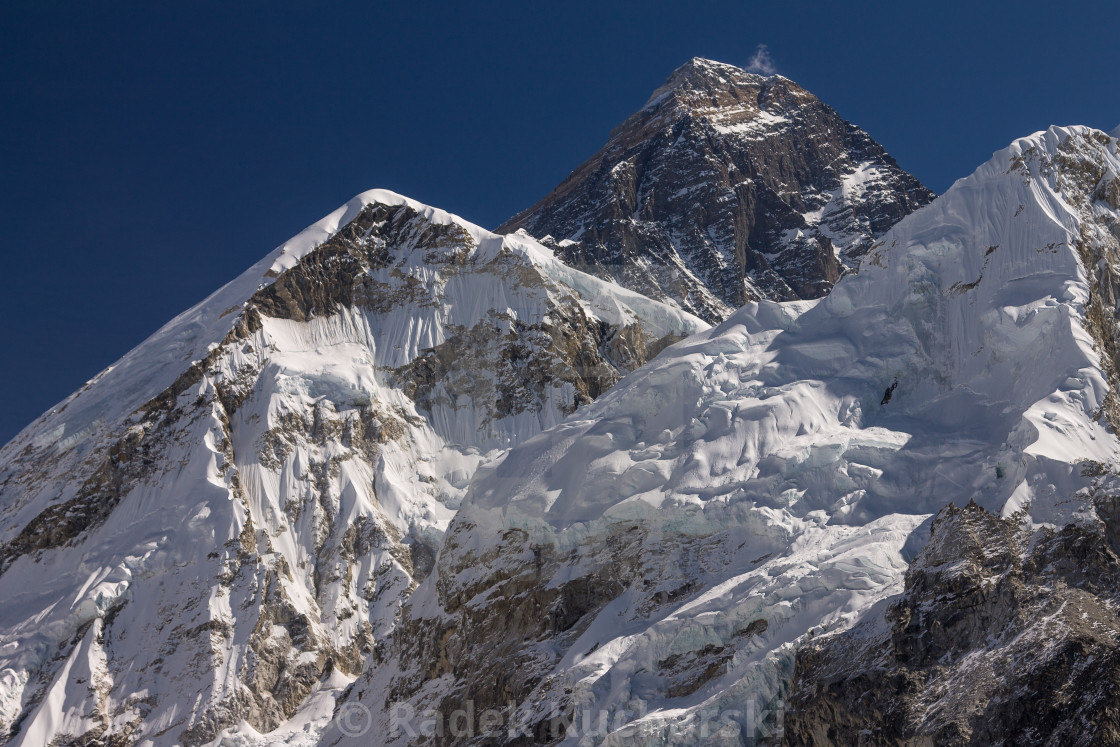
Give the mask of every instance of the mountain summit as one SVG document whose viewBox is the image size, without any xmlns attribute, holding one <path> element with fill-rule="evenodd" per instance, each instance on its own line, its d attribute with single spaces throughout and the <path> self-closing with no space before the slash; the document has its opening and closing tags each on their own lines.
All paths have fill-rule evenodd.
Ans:
<svg viewBox="0 0 1120 747">
<path fill-rule="evenodd" d="M 673 72 L 642 108 L 613 131 L 606 145 L 543 199 L 498 228 L 499 234 L 522 230 L 550 245 L 565 262 L 658 299 L 674 303 L 710 321 L 720 321 L 749 299 L 790 300 L 821 297 L 891 225 L 935 197 L 862 130 L 849 123 L 809 92 L 780 75 L 764 76 L 702 58 L 694 58 Z"/>
<path fill-rule="evenodd" d="M 493 235 L 461 219 L 384 190 L 361 194 L 268 255 L 232 282 L 176 319 L 0 448 L 0 744 L 206 744 L 228 727 L 270 732 L 363 669 L 366 658 L 392 626 L 401 603 L 428 571 L 472 472 L 503 449 L 555 424 L 667 345 L 707 326 L 694 317 L 568 267 L 530 240 Z"/>
</svg>

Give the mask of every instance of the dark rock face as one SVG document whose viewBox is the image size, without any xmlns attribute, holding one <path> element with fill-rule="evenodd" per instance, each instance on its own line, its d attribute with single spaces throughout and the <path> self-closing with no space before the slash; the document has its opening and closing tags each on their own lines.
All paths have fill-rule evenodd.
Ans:
<svg viewBox="0 0 1120 747">
<path fill-rule="evenodd" d="M 558 384 L 569 383 L 575 392 L 571 402 L 559 405 L 565 416 L 602 395 L 628 371 L 638 368 L 663 348 L 683 338 L 673 335 L 649 342 L 639 325 L 617 328 L 589 317 L 571 298 L 568 303 L 558 307 L 548 320 L 530 325 L 500 314 L 469 329 L 454 329 L 449 341 L 424 351 L 422 356 L 393 372 L 393 380 L 424 411 L 430 412 L 435 403 L 451 405 L 462 396 L 493 405 L 484 427 L 490 420 L 542 409 L 550 388 Z M 497 326 L 504 321 L 507 332 Z"/>
<path fill-rule="evenodd" d="M 764 77 L 697 57 L 674 72 L 643 108 L 615 129 L 606 145 L 545 198 L 499 227 L 500 234 L 522 229 L 552 246 L 560 258 L 577 268 L 605 277 L 659 300 L 669 300 L 710 321 L 720 321 L 734 308 L 754 299 L 788 300 L 826 295 L 846 266 L 852 266 L 880 235 L 906 215 L 931 201 L 935 195 L 897 165 L 878 143 L 795 83 L 779 76 Z"/>
<path fill-rule="evenodd" d="M 933 520 L 930 542 L 907 573 L 905 594 L 887 608 L 885 621 L 873 610 L 861 625 L 798 652 L 795 679 L 784 726 L 784 743 L 792 745 L 978 745 L 982 744 L 1099 745 L 1120 743 L 1120 621 L 1115 610 L 1120 597 L 1117 497 L 1097 495 L 1095 502 L 1100 521 L 1032 532 L 1014 519 L 997 518 L 973 503 L 963 508 L 948 506 Z"/>
<path fill-rule="evenodd" d="M 435 704 L 437 712 L 450 713 L 462 708 L 506 710 L 513 729 L 500 728 L 471 740 L 440 733 L 421 743 L 436 745 L 537 745 L 554 743 L 564 737 L 563 721 L 553 711 L 538 719 L 518 717 L 511 707 L 531 696 L 535 689 L 563 688 L 544 677 L 593 621 L 595 614 L 641 576 L 643 528 L 633 523 L 606 536 L 594 538 L 603 572 L 582 577 L 573 571 L 580 561 L 579 554 L 536 543 L 526 531 L 511 529 L 502 536 L 502 545 L 475 552 L 459 546 L 460 539 L 469 538 L 473 527 L 465 521 L 453 523 L 437 561 L 439 597 L 449 617 L 427 618 L 406 607 L 389 647 L 397 650 L 406 675 L 395 680 L 387 693 L 376 696 L 389 702 L 404 701 L 422 691 L 428 681 L 447 676 L 455 679 L 457 685 Z M 562 713 L 571 714 L 570 691 L 550 692 Z M 495 569 L 465 584 L 457 576 L 470 568 Z M 577 577 L 560 584 L 549 583 L 563 569 Z M 359 679 L 354 687 L 361 692 L 369 684 Z M 477 604 L 480 598 L 489 598 L 491 603 Z M 687 675 L 686 662 L 678 666 Z"/>
</svg>

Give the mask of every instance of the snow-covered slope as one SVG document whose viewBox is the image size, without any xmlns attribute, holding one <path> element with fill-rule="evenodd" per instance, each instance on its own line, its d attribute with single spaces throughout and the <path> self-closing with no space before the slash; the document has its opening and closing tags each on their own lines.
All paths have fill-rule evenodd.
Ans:
<svg viewBox="0 0 1120 747">
<path fill-rule="evenodd" d="M 726 64 L 696 57 L 672 73 L 644 106 L 613 131 L 607 143 L 547 196 L 497 229 L 501 233 L 523 230 L 548 242 L 566 262 L 656 298 L 675 303 L 711 321 L 721 321 L 748 300 L 812 299 L 827 293 L 844 269 L 853 267 L 874 241 L 907 214 L 929 202 L 933 196 L 864 131 L 846 121 L 812 94 L 784 77 L 756 75 Z"/>
<path fill-rule="evenodd" d="M 362 194 L 276 250 L 230 284 L 173 321 L 0 449 L 0 740 L 22 745 L 99 739 L 116 744 L 201 744 L 227 730 L 268 731 L 334 703 L 328 692 L 348 683 L 391 627 L 401 602 L 428 570 L 465 486 L 479 464 L 570 414 L 671 342 L 707 326 L 692 316 L 568 268 L 531 239 L 496 236 L 453 216 L 385 191 Z"/>
<path fill-rule="evenodd" d="M 404 743 L 424 724 L 433 743 L 744 744 L 778 729 L 798 646 L 860 620 L 881 621 L 881 601 L 902 591 L 904 572 L 929 535 L 927 520 L 949 502 L 974 502 L 1031 530 L 1100 523 L 1091 497 L 1117 464 L 1117 272 L 1120 267 L 1120 161 L 1116 140 L 1089 128 L 1052 128 L 1015 142 L 932 204 L 903 220 L 870 250 L 858 268 L 821 301 L 748 304 L 718 327 L 673 346 L 579 414 L 521 444 L 475 475 L 430 575 L 406 604 L 400 624 L 353 687 L 349 707 L 369 709 L 375 723 L 361 743 Z M 470 736 L 452 716 L 473 713 Z"/>
</svg>

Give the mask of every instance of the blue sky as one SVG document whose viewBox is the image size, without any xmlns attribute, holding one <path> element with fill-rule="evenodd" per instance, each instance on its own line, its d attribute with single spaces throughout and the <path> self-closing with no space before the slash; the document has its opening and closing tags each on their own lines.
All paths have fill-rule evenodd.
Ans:
<svg viewBox="0 0 1120 747">
<path fill-rule="evenodd" d="M 0 443 L 173 317 L 237 274 L 291 235 L 365 188 L 387 187 L 491 227 L 540 198 L 603 143 L 612 127 L 638 107 L 675 67 L 694 55 L 745 66 L 764 43 L 778 71 L 802 84 L 885 145 L 901 164 L 939 193 L 1016 137 L 1052 124 L 1120 125 L 1120 3 L 884 3 L 738 2 L 392 3 L 27 3 L 10 0 L 0 8 L 0 144 L 3 292 L 0 296 L 0 387 L 7 397 L 0 411 Z"/>
</svg>

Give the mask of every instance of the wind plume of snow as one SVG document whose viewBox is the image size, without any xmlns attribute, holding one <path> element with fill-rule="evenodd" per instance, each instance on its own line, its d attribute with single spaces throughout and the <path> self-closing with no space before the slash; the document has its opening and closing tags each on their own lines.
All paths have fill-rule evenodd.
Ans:
<svg viewBox="0 0 1120 747">
<path fill-rule="evenodd" d="M 748 62 L 746 69 L 749 72 L 768 76 L 773 75 L 777 72 L 777 68 L 766 44 L 759 44 L 754 53 Z"/>
</svg>

